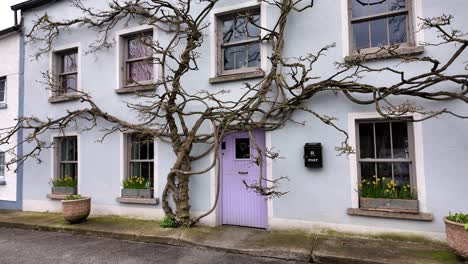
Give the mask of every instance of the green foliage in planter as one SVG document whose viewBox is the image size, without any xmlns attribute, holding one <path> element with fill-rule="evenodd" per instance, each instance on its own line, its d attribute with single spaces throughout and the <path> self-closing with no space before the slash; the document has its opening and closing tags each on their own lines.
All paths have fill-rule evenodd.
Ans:
<svg viewBox="0 0 468 264">
<path fill-rule="evenodd" d="M 160 226 L 163 228 L 176 228 L 178 227 L 178 223 L 173 219 L 169 217 L 166 217 L 161 221 Z"/>
<path fill-rule="evenodd" d="M 137 176 L 133 176 L 128 178 L 123 181 L 123 185 L 124 189 L 147 189 L 151 188 L 151 184 L 150 181 L 145 178 Z"/>
<path fill-rule="evenodd" d="M 69 176 L 66 176 L 62 178 L 53 179 L 51 182 L 52 186 L 55 187 L 71 187 L 73 188 L 77 186 L 77 180 Z"/>
<path fill-rule="evenodd" d="M 416 199 L 416 188 L 411 189 L 410 185 L 401 185 L 393 180 L 385 177 L 379 178 L 375 176 L 370 180 L 363 179 L 359 185 L 358 191 L 361 197 L 366 198 L 375 198 L 398 199 L 403 199 L 412 200 Z"/>
<path fill-rule="evenodd" d="M 447 218 L 448 220 L 459 223 L 464 224 L 464 229 L 468 231 L 468 214 L 458 213 L 453 214 L 450 212 L 448 217 Z"/>
<path fill-rule="evenodd" d="M 73 200 L 79 200 L 84 198 L 80 195 L 68 195 L 63 199 L 68 201 Z"/>
</svg>

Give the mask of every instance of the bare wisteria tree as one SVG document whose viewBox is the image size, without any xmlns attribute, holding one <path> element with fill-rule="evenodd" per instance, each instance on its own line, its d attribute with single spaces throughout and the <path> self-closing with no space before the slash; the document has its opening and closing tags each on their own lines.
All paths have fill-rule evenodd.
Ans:
<svg viewBox="0 0 468 264">
<path fill-rule="evenodd" d="M 162 198 L 162 207 L 166 215 L 182 226 L 192 226 L 215 209 L 217 201 L 209 211 L 196 218 L 190 215 L 189 182 L 192 177 L 219 167 L 219 145 L 223 138 L 233 132 L 248 131 L 258 152 L 256 162 L 259 166 L 268 159 L 278 158 L 278 153 L 257 146 L 251 132 L 259 128 L 268 131 L 279 129 L 289 122 L 300 122 L 292 119 L 294 112 L 306 112 L 343 134 L 343 140 L 336 149 L 339 154 L 353 153 L 353 148 L 348 144 L 348 133 L 336 124 L 336 119 L 324 113 L 319 113 L 308 107 L 307 102 L 315 96 L 324 93 L 341 94 L 351 102 L 362 105 L 372 105 L 384 118 L 401 118 L 410 113 L 420 113 L 425 119 L 444 114 L 465 118 L 462 113 L 454 113 L 447 109 L 423 109 L 415 103 L 420 99 L 438 101 L 458 100 L 467 103 L 468 67 L 452 70 L 455 61 L 464 56 L 468 45 L 466 35 L 450 27 L 452 17 L 447 15 L 441 17 L 421 19 L 421 30 L 436 30 L 439 34 L 440 43 L 428 43 L 424 45 L 455 45 L 455 50 L 448 60 L 441 61 L 436 58 L 400 56 L 396 45 L 384 47 L 374 53 L 357 57 L 341 62 L 336 62 L 336 71 L 327 76 L 314 76 L 314 70 L 317 63 L 334 45 L 327 46 L 318 51 L 293 58 L 284 56 L 285 35 L 288 29 L 288 19 L 292 15 L 301 15 L 313 7 L 313 1 L 299 0 L 258 0 L 264 4 L 279 11 L 276 21 L 269 28 L 263 27 L 247 10 L 243 16 L 245 28 L 234 29 L 247 35 L 252 25 L 264 33 L 258 38 L 262 45 L 268 45 L 268 70 L 261 80 L 245 84 L 242 90 L 236 90 L 234 101 L 227 90 L 212 92 L 198 84 L 183 81 L 189 74 L 198 71 L 199 50 L 205 40 L 211 11 L 215 8 L 219 0 L 112 0 L 104 10 L 91 8 L 80 0 L 72 0 L 72 4 L 84 15 L 74 18 L 58 21 L 46 14 L 38 18 L 26 35 L 30 44 L 39 47 L 38 57 L 50 51 L 61 33 L 78 27 L 96 31 L 98 36 L 87 52 L 97 53 L 114 45 L 113 31 L 118 25 L 137 18 L 139 23 L 156 27 L 170 37 L 164 44 L 150 39 L 142 40 L 152 55 L 151 63 L 157 64 L 160 70 L 160 78 L 147 86 L 154 87 L 154 92 L 138 93 L 137 97 L 143 99 L 132 103 L 124 104 L 139 115 L 135 120 L 126 120 L 106 111 L 106 105 L 98 105 L 86 91 L 76 91 L 81 101 L 81 108 L 65 112 L 59 117 L 45 119 L 31 116 L 20 117 L 16 126 L 0 130 L 0 144 L 7 144 L 18 130 L 24 129 L 24 138 L 19 144 L 27 143 L 36 146 L 21 157 L 10 162 L 22 162 L 29 158 L 39 158 L 43 149 L 53 147 L 53 143 L 41 139 L 41 135 L 53 130 L 66 132 L 66 128 L 77 122 L 89 124 L 81 128 L 83 133 L 96 128 L 105 129 L 105 136 L 117 132 L 137 132 L 146 136 L 170 142 L 176 158 L 168 175 Z M 375 68 L 368 65 L 366 56 L 371 57 L 383 52 L 398 58 L 404 63 L 421 63 L 431 66 L 429 71 L 412 75 L 398 69 L 389 67 Z M 278 180 L 269 182 L 261 172 L 257 183 L 244 183 L 249 188 L 268 198 L 284 195 L 278 188 Z M 362 77 L 377 73 L 386 73 L 397 77 L 397 81 L 390 85 L 377 86 L 364 82 Z M 206 157 L 214 157 L 201 171 L 192 169 L 194 163 Z M 54 79 L 46 76 L 48 88 L 56 91 L 61 88 Z M 204 151 L 195 153 L 195 146 L 203 146 Z M 103 121 L 111 125 L 105 128 L 99 126 Z"/>
</svg>

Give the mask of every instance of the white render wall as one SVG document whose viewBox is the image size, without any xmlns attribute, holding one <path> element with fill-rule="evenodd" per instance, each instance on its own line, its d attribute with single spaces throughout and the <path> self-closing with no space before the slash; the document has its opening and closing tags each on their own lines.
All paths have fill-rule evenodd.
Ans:
<svg viewBox="0 0 468 264">
<path fill-rule="evenodd" d="M 6 77 L 6 93 L 7 97 L 6 104 L 6 108 L 0 106 L 0 128 L 3 128 L 13 126 L 18 115 L 18 103 L 19 81 L 19 53 L 20 55 L 19 46 L 19 42 L 20 38 L 18 33 L 12 33 L 5 36 L 0 36 L 0 77 Z M 16 201 L 17 183 L 17 176 L 14 171 L 14 167 L 6 170 L 6 185 L 0 185 L 0 201 Z M 16 137 L 12 138 L 11 146 L 16 146 Z M 6 161 L 11 160 L 11 156 L 8 152 L 6 155 Z M 4 150 L 8 148 L 8 146 L 0 146 L 0 150 Z"/>
</svg>

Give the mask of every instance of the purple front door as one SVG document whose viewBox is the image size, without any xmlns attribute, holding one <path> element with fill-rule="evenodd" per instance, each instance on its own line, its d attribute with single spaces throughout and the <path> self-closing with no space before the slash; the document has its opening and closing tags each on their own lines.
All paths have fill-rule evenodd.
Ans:
<svg viewBox="0 0 468 264">
<path fill-rule="evenodd" d="M 249 137 L 248 132 L 238 132 L 240 133 L 231 134 L 224 138 L 222 143 L 220 152 L 221 158 L 221 198 L 222 224 L 253 227 L 260 228 L 267 228 L 267 202 L 265 198 L 251 190 L 247 189 L 243 182 L 244 180 L 248 183 L 258 182 L 259 178 L 260 168 L 254 161 L 258 155 L 254 144 Z M 265 132 L 260 130 L 254 130 L 253 134 L 256 142 L 261 148 L 265 149 Z M 266 178 L 265 162 L 263 162 L 262 171 L 263 169 L 263 178 Z"/>
</svg>

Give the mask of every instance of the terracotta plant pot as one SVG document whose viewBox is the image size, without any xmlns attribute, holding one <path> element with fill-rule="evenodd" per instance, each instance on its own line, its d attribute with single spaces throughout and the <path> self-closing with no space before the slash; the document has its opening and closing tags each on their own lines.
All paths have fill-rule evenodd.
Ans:
<svg viewBox="0 0 468 264">
<path fill-rule="evenodd" d="M 463 224 L 451 221 L 444 217 L 444 221 L 446 226 L 447 241 L 450 248 L 458 255 L 468 260 L 468 231 L 464 229 L 464 225 Z"/>
<path fill-rule="evenodd" d="M 72 200 L 62 200 L 63 215 L 64 215 L 65 220 L 72 224 L 78 223 L 82 222 L 86 220 L 90 213 L 91 205 L 91 198 L 82 198 L 84 199 Z"/>
</svg>

